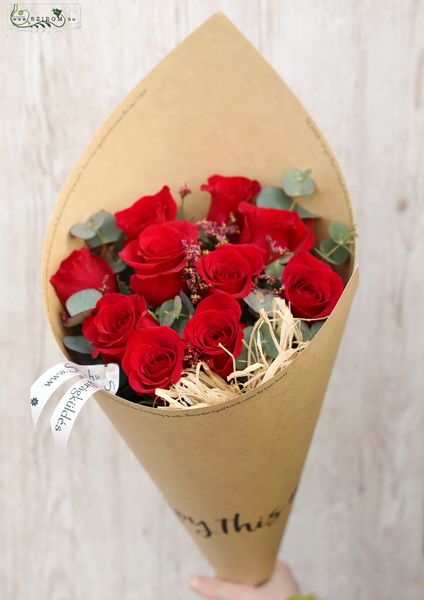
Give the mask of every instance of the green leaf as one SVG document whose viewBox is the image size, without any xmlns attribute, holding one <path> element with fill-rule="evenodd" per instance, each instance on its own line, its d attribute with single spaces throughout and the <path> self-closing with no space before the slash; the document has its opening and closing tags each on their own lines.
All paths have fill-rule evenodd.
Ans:
<svg viewBox="0 0 424 600">
<path fill-rule="evenodd" d="M 296 204 L 293 210 L 299 214 L 300 218 L 305 219 L 317 219 L 320 217 L 319 216 L 307 210 L 296 203 Z"/>
<path fill-rule="evenodd" d="M 301 320 L 300 323 L 300 327 L 303 337 L 303 341 L 311 341 L 321 328 L 325 322 L 325 320 L 316 321 L 310 322 Z"/>
<path fill-rule="evenodd" d="M 292 204 L 292 199 L 286 195 L 284 191 L 280 188 L 276 187 L 268 187 L 261 190 L 256 200 L 257 207 L 278 209 L 289 210 Z"/>
<path fill-rule="evenodd" d="M 171 326 L 181 337 L 187 324 L 189 319 L 185 317 L 180 317 L 173 322 Z"/>
<path fill-rule="evenodd" d="M 235 364 L 236 370 L 242 371 L 243 370 L 247 367 L 248 362 L 247 358 L 248 356 L 248 352 L 247 348 L 243 346 L 243 348 L 240 354 L 236 359 Z"/>
<path fill-rule="evenodd" d="M 261 326 L 260 331 L 261 340 L 262 348 L 264 354 L 272 359 L 274 359 L 278 356 L 279 352 L 272 338 L 269 325 L 265 324 Z"/>
<path fill-rule="evenodd" d="M 159 320 L 160 325 L 165 325 L 170 327 L 179 317 L 181 312 L 182 306 L 182 301 L 179 295 L 174 298 L 166 301 L 157 309 L 156 314 Z"/>
<path fill-rule="evenodd" d="M 124 295 L 129 295 L 131 294 L 131 290 L 128 284 L 124 281 L 123 281 L 118 277 L 117 279 L 118 283 L 118 287 L 119 293 L 123 294 Z"/>
<path fill-rule="evenodd" d="M 127 264 L 120 258 L 119 257 L 113 260 L 107 261 L 109 265 L 112 269 L 114 273 L 119 273 L 123 271 L 127 268 Z"/>
<path fill-rule="evenodd" d="M 106 213 L 104 220 L 101 226 L 98 228 L 104 238 L 110 243 L 117 242 L 122 235 L 122 231 L 116 226 L 116 220 L 114 215 L 110 213 Z"/>
<path fill-rule="evenodd" d="M 77 223 L 71 227 L 70 232 L 74 237 L 81 239 L 88 240 L 94 238 L 96 235 L 96 230 L 100 228 L 104 222 L 107 214 L 105 210 L 101 210 L 93 215 L 84 223 Z"/>
<path fill-rule="evenodd" d="M 269 293 L 265 290 L 255 290 L 243 299 L 246 304 L 256 313 L 259 313 L 262 308 L 267 312 L 269 312 L 272 310 L 272 306 L 274 295 Z"/>
<path fill-rule="evenodd" d="M 97 302 L 102 296 L 101 292 L 95 289 L 85 289 L 75 293 L 67 299 L 66 304 L 66 308 L 68 312 L 71 317 L 90 311 L 95 307 Z"/>
<path fill-rule="evenodd" d="M 95 213 L 89 217 L 88 222 L 94 229 L 99 229 L 104 223 L 107 217 L 107 215 L 111 214 L 102 209 L 96 213 Z"/>
<path fill-rule="evenodd" d="M 194 308 L 190 300 L 187 295 L 183 292 L 179 292 L 181 293 L 179 295 L 182 301 L 182 305 L 185 313 L 191 316 L 194 314 Z"/>
<path fill-rule="evenodd" d="M 300 330 L 302 334 L 303 341 L 311 341 L 313 337 L 311 329 L 307 322 L 303 321 L 300 321 Z"/>
<path fill-rule="evenodd" d="M 311 195 L 314 191 L 314 184 L 310 176 L 311 170 L 302 171 L 297 169 L 289 169 L 283 174 L 282 187 L 285 193 L 290 197 L 305 196 Z"/>
<path fill-rule="evenodd" d="M 265 271 L 266 274 L 272 276 L 279 278 L 280 278 L 283 270 L 285 266 L 281 259 L 277 259 L 266 266 Z"/>
<path fill-rule="evenodd" d="M 70 234 L 79 239 L 87 240 L 96 236 L 96 232 L 90 227 L 83 223 L 77 223 L 70 228 Z"/>
<path fill-rule="evenodd" d="M 63 336 L 63 343 L 65 347 L 75 352 L 78 352 L 84 354 L 90 354 L 94 349 L 88 340 L 84 336 L 80 336 Z"/>
<path fill-rule="evenodd" d="M 257 207 L 269 208 L 293 211 L 297 212 L 302 219 L 314 219 L 319 218 L 314 214 L 293 202 L 293 198 L 289 197 L 281 188 L 275 187 L 269 187 L 263 189 L 258 196 L 256 201 Z"/>
<path fill-rule="evenodd" d="M 105 244 L 118 242 L 123 237 L 123 233 L 116 225 L 115 216 L 111 213 L 105 211 L 101 211 L 102 213 L 103 220 L 100 226 L 96 228 L 96 235 L 88 240 L 87 238 L 87 245 L 92 248 L 95 248 Z M 97 216 L 97 212 L 91 219 Z"/>
<path fill-rule="evenodd" d="M 243 333 L 244 340 L 248 346 L 249 344 L 251 335 L 253 328 L 253 326 L 248 326 L 244 328 Z"/>
<path fill-rule="evenodd" d="M 174 311 L 177 319 L 180 315 L 182 310 L 182 300 L 180 296 L 179 295 L 174 298 Z"/>
<path fill-rule="evenodd" d="M 326 320 L 324 319 L 325 320 L 316 321 L 312 322 L 310 327 L 312 335 L 315 336 L 324 324 L 325 324 Z"/>
<path fill-rule="evenodd" d="M 247 363 L 248 351 L 247 347 L 243 344 L 242 352 L 236 359 L 236 370 L 243 370 L 247 367 Z M 248 347 L 250 341 L 250 337 L 254 326 L 248 326 L 244 328 L 243 333 L 244 340 Z"/>
<path fill-rule="evenodd" d="M 331 239 L 337 244 L 343 244 L 349 241 L 351 237 L 348 227 L 344 223 L 337 221 L 330 223 L 329 231 Z"/>
<path fill-rule="evenodd" d="M 328 262 L 335 265 L 340 265 L 344 263 L 348 260 L 350 256 L 350 252 L 347 248 L 336 243 L 332 239 L 328 238 L 321 241 L 319 249 L 316 250 L 318 254 Z"/>
</svg>

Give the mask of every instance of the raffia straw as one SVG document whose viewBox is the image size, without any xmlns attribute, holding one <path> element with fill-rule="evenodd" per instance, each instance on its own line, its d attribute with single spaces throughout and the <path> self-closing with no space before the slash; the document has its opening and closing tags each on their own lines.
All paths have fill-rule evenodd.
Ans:
<svg viewBox="0 0 424 600">
<path fill-rule="evenodd" d="M 156 389 L 156 395 L 168 403 L 167 408 L 180 410 L 212 405 L 226 402 L 239 395 L 248 392 L 267 381 L 286 368 L 296 358 L 297 354 L 307 346 L 309 342 L 303 340 L 299 319 L 294 318 L 289 308 L 282 298 L 274 298 L 272 308 L 268 313 L 262 309 L 252 329 L 248 342 L 244 341 L 247 356 L 245 369 L 236 369 L 236 359 L 226 348 L 222 347 L 233 359 L 234 371 L 228 376 L 226 381 L 211 370 L 206 363 L 200 362 L 194 367 L 183 371 L 180 380 L 169 389 Z M 278 353 L 274 360 L 265 354 L 261 332 L 267 331 Z"/>
</svg>

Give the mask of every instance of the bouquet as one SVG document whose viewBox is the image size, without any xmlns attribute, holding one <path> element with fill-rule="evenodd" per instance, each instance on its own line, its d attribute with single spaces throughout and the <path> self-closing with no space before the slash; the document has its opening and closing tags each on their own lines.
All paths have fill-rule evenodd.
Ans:
<svg viewBox="0 0 424 600">
<path fill-rule="evenodd" d="M 120 396 L 147 406 L 182 408 L 220 403 L 253 389 L 286 368 L 318 331 L 336 304 L 344 289 L 343 278 L 333 269 L 351 257 L 355 230 L 340 222 L 331 223 L 328 238 L 315 247 L 314 221 L 318 217 L 299 205 L 297 199 L 310 197 L 315 189 L 310 170 L 290 169 L 283 174 L 281 187 L 262 187 L 258 181 L 239 176 L 212 175 L 200 188 L 212 196 L 206 217 L 194 223 L 184 217 L 184 200 L 192 192 L 186 184 L 179 189 L 180 203 L 178 207 L 167 185 L 155 194 L 141 197 L 131 206 L 112 214 L 100 209 L 85 222 L 72 225 L 69 233 L 87 244 L 81 249 L 73 250 L 50 279 L 64 308 L 61 316 L 66 333 L 63 342 L 77 362 L 117 362 L 122 370 Z"/>
<path fill-rule="evenodd" d="M 221 13 L 212 17 L 177 48 L 128 95 L 95 136 L 63 188 L 48 229 L 43 262 L 43 290 L 46 313 L 56 339 L 69 361 L 63 371 L 67 377 L 119 370 L 119 389 L 91 385 L 87 377 L 68 400 L 73 412 L 87 391 L 93 395 L 221 578 L 258 585 L 271 575 L 358 281 L 354 260 L 354 220 L 346 187 L 334 155 L 312 119 L 278 75 Z"/>
</svg>

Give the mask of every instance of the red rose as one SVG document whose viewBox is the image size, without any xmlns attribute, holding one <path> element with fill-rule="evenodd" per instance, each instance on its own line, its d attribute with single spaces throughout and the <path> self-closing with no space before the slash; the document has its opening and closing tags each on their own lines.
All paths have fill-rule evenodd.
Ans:
<svg viewBox="0 0 424 600">
<path fill-rule="evenodd" d="M 240 243 L 252 243 L 262 248 L 268 253 L 271 259 L 272 253 L 270 250 L 270 240 L 283 249 L 296 253 L 305 250 L 309 250 L 314 246 L 315 238 L 312 229 L 305 224 L 296 212 L 277 209 L 265 208 L 255 206 L 243 202 L 240 206 L 240 212 L 243 216 L 243 224 L 240 239 Z"/>
<path fill-rule="evenodd" d="M 192 243 L 197 240 L 198 231 L 194 224 L 184 221 L 171 221 L 165 223 L 152 225 L 146 228 L 136 240 L 130 241 L 120 253 L 120 257 L 129 265 L 135 269 L 136 274 L 131 277 L 130 285 L 133 292 L 143 295 L 149 305 L 156 307 L 160 305 L 166 300 L 172 298 L 185 288 L 185 282 L 183 278 L 183 271 L 187 264 L 187 260 L 184 242 Z"/>
<path fill-rule="evenodd" d="M 149 225 L 176 219 L 177 210 L 177 206 L 171 194 L 168 186 L 164 186 L 157 194 L 150 196 L 143 196 L 130 207 L 126 209 L 119 211 L 115 214 L 117 226 L 123 231 L 128 239 L 134 239 Z"/>
<path fill-rule="evenodd" d="M 215 175 L 208 178 L 207 183 L 201 186 L 201 190 L 210 192 L 211 196 L 211 204 L 207 216 L 207 220 L 214 221 L 218 223 L 228 222 L 231 212 L 239 221 L 239 204 L 243 201 L 250 203 L 257 196 L 261 189 L 260 182 L 243 177 L 228 177 Z"/>
<path fill-rule="evenodd" d="M 122 362 L 122 368 L 127 375 L 131 388 L 138 394 L 154 395 L 156 388 L 168 389 L 171 384 L 178 381 L 181 374 L 185 348 L 185 343 L 174 330 L 165 326 L 146 327 L 140 331 L 133 332 L 128 339 L 124 356 Z"/>
<path fill-rule="evenodd" d="M 117 287 L 115 274 L 111 268 L 105 261 L 89 252 L 88 248 L 84 247 L 78 250 L 75 250 L 65 259 L 61 263 L 59 268 L 50 280 L 62 305 L 65 305 L 67 299 L 75 293 L 84 289 L 96 289 L 103 293 L 116 291 Z"/>
<path fill-rule="evenodd" d="M 318 319 L 327 317 L 332 311 L 343 291 L 344 286 L 342 278 L 329 266 L 306 252 L 301 252 L 290 259 L 282 274 L 282 278 L 284 285 L 284 296 L 290 304 L 293 314 L 298 317 Z"/>
<path fill-rule="evenodd" d="M 104 362 L 113 361 L 121 361 L 124 354 L 128 336 L 135 330 L 139 330 L 143 327 L 151 327 L 156 325 L 154 318 L 148 313 L 146 303 L 143 297 L 136 295 L 125 295 L 117 293 L 110 293 L 99 299 L 93 312 L 85 320 L 82 327 L 83 334 L 95 348 L 91 355 L 96 359 L 100 353 Z"/>
<path fill-rule="evenodd" d="M 205 360 L 215 372 L 224 377 L 230 374 L 233 370 L 233 364 L 231 356 L 217 344 L 221 344 L 236 357 L 241 353 L 242 348 L 243 330 L 240 322 L 241 310 L 237 301 L 227 294 L 223 293 L 216 293 L 202 300 L 197 307 L 195 313 L 188 322 L 184 330 L 184 337 L 199 354 L 200 359 Z"/>
<path fill-rule="evenodd" d="M 235 298 L 242 298 L 248 295 L 252 288 L 252 276 L 256 275 L 264 269 L 266 262 L 266 254 L 263 250 L 252 244 L 225 244 L 218 247 L 213 251 L 206 254 L 196 262 L 196 267 L 202 279 L 214 289 L 230 294 Z"/>
</svg>

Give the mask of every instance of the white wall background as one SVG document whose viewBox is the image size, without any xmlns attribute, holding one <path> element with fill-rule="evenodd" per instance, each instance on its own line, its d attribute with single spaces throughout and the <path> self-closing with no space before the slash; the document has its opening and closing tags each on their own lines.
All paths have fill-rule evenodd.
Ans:
<svg viewBox="0 0 424 600">
<path fill-rule="evenodd" d="M 209 570 L 177 520 L 95 404 L 87 406 L 64 463 L 51 444 L 47 421 L 33 434 L 27 399 L 29 384 L 59 357 L 43 315 L 39 282 L 40 255 L 49 215 L 61 186 L 85 146 L 113 108 L 160 59 L 212 13 L 222 9 L 280 73 L 310 111 L 334 149 L 348 181 L 358 224 L 362 281 L 325 402 L 281 554 L 292 565 L 306 591 L 313 591 L 330 600 L 417 600 L 424 597 L 423 517 L 424 417 L 424 333 L 422 268 L 424 245 L 424 2 L 420 0 L 162 0 L 82 2 L 82 29 L 37 33 L 13 31 L 6 26 L 6 2 L 1 5 L 0 104 L 2 119 L 0 134 L 1 347 L 0 598 L 6 600 L 145 600 L 191 599 L 184 582 L 190 574 Z"/>
</svg>

